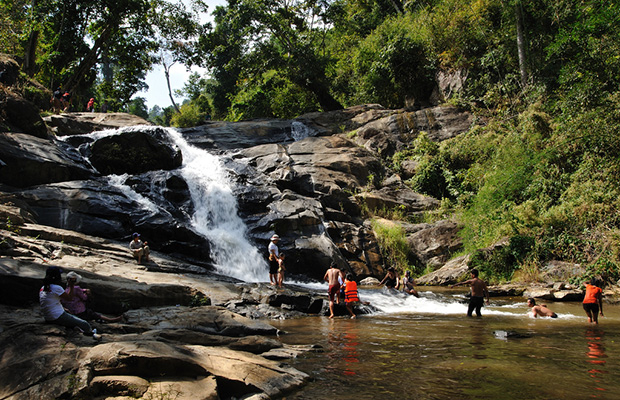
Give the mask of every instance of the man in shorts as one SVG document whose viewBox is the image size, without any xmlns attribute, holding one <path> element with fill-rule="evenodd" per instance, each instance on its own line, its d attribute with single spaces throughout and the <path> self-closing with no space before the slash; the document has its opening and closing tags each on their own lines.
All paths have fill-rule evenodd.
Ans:
<svg viewBox="0 0 620 400">
<path fill-rule="evenodd" d="M 340 271 L 337 267 L 335 263 L 332 263 L 324 276 L 324 280 L 328 282 L 329 288 L 328 286 L 329 304 L 330 314 L 329 318 L 334 318 L 334 301 L 339 304 L 339 298 L 340 284 L 338 278 L 340 275 Z"/>
<path fill-rule="evenodd" d="M 451 286 L 452 287 L 464 285 L 470 285 L 471 289 L 471 295 L 467 315 L 468 317 L 472 317 L 473 312 L 475 309 L 477 317 L 481 317 L 481 309 L 484 303 L 484 299 L 486 296 L 486 304 L 489 305 L 489 294 L 488 289 L 486 283 L 482 280 L 478 278 L 479 272 L 475 269 L 470 270 L 471 279 Z"/>
<path fill-rule="evenodd" d="M 281 262 L 279 250 L 278 245 L 280 238 L 276 233 L 271 238 L 268 246 L 269 258 L 269 273 L 271 285 L 278 285 L 278 276 Z"/>
</svg>

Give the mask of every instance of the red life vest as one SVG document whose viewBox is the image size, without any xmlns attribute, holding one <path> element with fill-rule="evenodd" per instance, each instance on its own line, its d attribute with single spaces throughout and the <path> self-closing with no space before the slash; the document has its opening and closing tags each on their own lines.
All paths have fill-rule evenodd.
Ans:
<svg viewBox="0 0 620 400">
<path fill-rule="evenodd" d="M 359 301 L 358 295 L 357 284 L 355 281 L 346 281 L 345 284 L 345 301 L 346 303 Z"/>
</svg>

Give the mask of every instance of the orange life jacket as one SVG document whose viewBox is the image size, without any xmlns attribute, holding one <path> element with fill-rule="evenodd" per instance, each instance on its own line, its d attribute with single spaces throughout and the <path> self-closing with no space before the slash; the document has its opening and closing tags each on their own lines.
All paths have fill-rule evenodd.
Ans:
<svg viewBox="0 0 620 400">
<path fill-rule="evenodd" d="M 354 302 L 359 301 L 358 295 L 357 284 L 355 281 L 346 281 L 345 284 L 345 302 Z"/>
</svg>

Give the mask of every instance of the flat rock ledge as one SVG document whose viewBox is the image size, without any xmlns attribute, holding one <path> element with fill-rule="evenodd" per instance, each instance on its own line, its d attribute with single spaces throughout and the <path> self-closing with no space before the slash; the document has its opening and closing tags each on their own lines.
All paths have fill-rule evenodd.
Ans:
<svg viewBox="0 0 620 400">
<path fill-rule="evenodd" d="M 130 313 L 127 323 L 98 325 L 104 332 L 102 341 L 98 342 L 76 331 L 42 322 L 36 306 L 30 309 L 2 306 L 0 341 L 0 398 L 21 399 L 66 398 L 115 398 L 119 396 L 135 398 L 214 399 L 245 398 L 260 399 L 278 398 L 304 384 L 309 376 L 281 362 L 286 357 L 291 358 L 311 347 L 288 347 L 266 334 L 276 335 L 277 330 L 268 324 L 248 319 L 217 306 L 183 307 L 171 318 L 172 308 L 148 309 L 149 318 L 143 318 L 142 311 Z"/>
</svg>

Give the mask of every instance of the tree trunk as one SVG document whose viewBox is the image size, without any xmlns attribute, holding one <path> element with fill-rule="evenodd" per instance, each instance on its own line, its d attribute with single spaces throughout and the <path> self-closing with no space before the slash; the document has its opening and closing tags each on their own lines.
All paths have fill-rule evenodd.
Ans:
<svg viewBox="0 0 620 400">
<path fill-rule="evenodd" d="M 523 87 L 527 86 L 528 76 L 526 61 L 525 43 L 524 34 L 523 19 L 520 1 L 515 6 L 516 23 L 517 33 L 517 44 L 519 64 L 520 73 L 521 79 L 521 83 Z"/>
<path fill-rule="evenodd" d="M 29 38 L 26 44 L 23 71 L 31 78 L 36 72 L 36 50 L 38 42 L 40 31 L 37 29 L 30 32 Z"/>
<path fill-rule="evenodd" d="M 169 71 L 170 67 L 175 63 L 168 65 L 162 60 L 162 64 L 164 68 L 165 75 L 169 94 L 172 104 L 177 113 L 180 113 L 180 110 L 176 103 L 172 94 L 171 86 L 170 84 Z"/>
<path fill-rule="evenodd" d="M 105 46 L 112 35 L 112 28 L 108 25 L 95 42 L 91 50 L 84 58 L 74 73 L 63 86 L 67 92 L 73 92 L 81 80 L 86 74 L 98 61 L 100 50 Z"/>
</svg>

